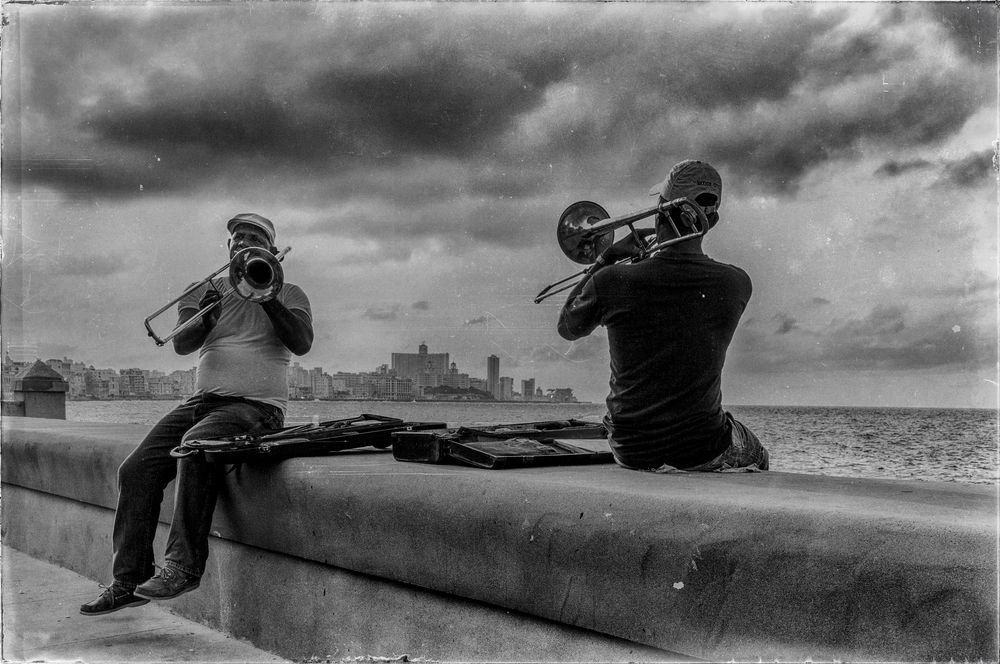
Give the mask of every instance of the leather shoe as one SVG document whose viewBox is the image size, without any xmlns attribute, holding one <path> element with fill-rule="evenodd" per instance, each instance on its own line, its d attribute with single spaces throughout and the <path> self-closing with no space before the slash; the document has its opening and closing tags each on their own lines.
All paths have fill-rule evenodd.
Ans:
<svg viewBox="0 0 1000 664">
<path fill-rule="evenodd" d="M 98 598 L 80 606 L 80 613 L 87 616 L 93 616 L 106 614 L 130 607 L 135 607 L 147 604 L 149 600 L 137 597 L 133 592 L 114 583 L 110 586 L 106 587 Z"/>
<path fill-rule="evenodd" d="M 135 595 L 148 600 L 165 600 L 174 598 L 199 587 L 201 580 L 167 564 L 154 576 L 136 588 Z"/>
</svg>

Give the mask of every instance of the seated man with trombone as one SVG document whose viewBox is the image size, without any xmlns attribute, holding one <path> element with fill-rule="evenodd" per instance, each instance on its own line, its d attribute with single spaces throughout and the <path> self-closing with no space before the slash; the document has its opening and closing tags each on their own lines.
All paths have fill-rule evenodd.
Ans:
<svg viewBox="0 0 1000 664">
<path fill-rule="evenodd" d="M 310 349 L 313 340 L 312 317 L 309 301 L 299 286 L 284 282 L 280 259 L 288 250 L 279 253 L 274 245 L 275 231 L 271 221 L 257 214 L 245 213 L 228 220 L 230 262 L 146 319 L 147 330 L 159 346 L 172 338 L 174 350 L 182 356 L 200 350 L 195 394 L 162 418 L 118 469 L 119 495 L 113 530 L 113 581 L 96 600 L 80 606 L 83 615 L 101 615 L 154 600 L 170 599 L 198 587 L 208 555 L 208 536 L 224 465 L 206 463 L 200 455 L 178 460 L 169 453 L 185 439 L 214 439 L 283 426 L 288 390 L 286 371 L 291 354 L 302 355 Z M 175 505 L 162 568 L 155 576 L 153 544 L 164 488 L 176 477 Z M 149 320 L 170 308 L 177 302 L 178 324 L 170 334 L 161 339 L 153 331 Z M 214 277 L 228 269 L 230 286 L 224 293 Z"/>
<path fill-rule="evenodd" d="M 593 242 L 599 233 L 613 235 L 614 229 L 628 224 L 632 234 L 604 250 L 570 293 L 559 317 L 558 330 L 563 339 L 574 340 L 588 335 L 600 324 L 608 329 L 612 372 L 605 419 L 614 456 L 620 465 L 632 469 L 666 472 L 673 470 L 704 471 L 768 469 L 768 454 L 755 435 L 721 407 L 721 378 L 726 352 L 752 291 L 751 280 L 742 269 L 710 259 L 702 250 L 702 236 L 718 222 L 722 184 L 720 175 L 710 164 L 688 159 L 674 166 L 663 183 L 653 190 L 660 196 L 658 205 L 648 211 L 601 223 L 600 218 L 608 215 L 591 202 L 584 216 L 599 212 L 580 225 L 587 229 L 579 234 Z M 656 243 L 649 247 L 630 222 L 655 213 Z"/>
</svg>

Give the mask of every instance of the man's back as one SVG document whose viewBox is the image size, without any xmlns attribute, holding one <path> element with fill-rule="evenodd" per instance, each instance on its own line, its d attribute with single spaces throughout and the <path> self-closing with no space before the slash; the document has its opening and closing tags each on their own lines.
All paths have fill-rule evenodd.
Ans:
<svg viewBox="0 0 1000 664">
<path fill-rule="evenodd" d="M 668 252 L 637 263 L 612 266 L 595 274 L 593 285 L 599 305 L 599 322 L 608 328 L 612 375 L 607 403 L 615 448 L 620 459 L 637 467 L 654 467 L 666 463 L 684 468 L 710 460 L 725 448 L 725 418 L 721 406 L 721 374 L 727 349 L 752 292 L 751 281 L 745 271 L 698 254 L 672 254 Z"/>
</svg>

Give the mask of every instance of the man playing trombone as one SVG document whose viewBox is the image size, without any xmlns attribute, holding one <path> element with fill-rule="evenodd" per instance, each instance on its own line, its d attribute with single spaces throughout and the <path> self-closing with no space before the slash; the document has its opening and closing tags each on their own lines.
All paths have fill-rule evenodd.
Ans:
<svg viewBox="0 0 1000 664">
<path fill-rule="evenodd" d="M 208 555 L 208 535 L 222 474 L 220 465 L 208 464 L 198 455 L 178 460 L 169 453 L 187 439 L 214 439 L 282 427 L 288 392 L 286 371 L 291 354 L 306 354 L 313 342 L 312 316 L 308 298 L 298 286 L 282 282 L 281 269 L 276 259 L 275 230 L 271 220 L 248 212 L 228 220 L 230 267 L 247 254 L 264 254 L 273 264 L 263 272 L 271 277 L 259 293 L 239 293 L 241 297 L 224 297 L 219 291 L 222 280 L 207 279 L 178 297 L 178 326 L 172 335 L 174 350 L 182 356 L 200 350 L 195 394 L 160 420 L 122 464 L 118 473 L 119 496 L 113 531 L 113 581 L 96 600 L 80 606 L 83 615 L 98 615 L 173 597 L 198 588 Z M 175 505 L 162 568 L 154 575 L 153 543 L 164 489 L 176 477 Z"/>
<path fill-rule="evenodd" d="M 627 264 L 619 262 L 641 256 L 632 234 L 608 248 L 570 293 L 559 317 L 558 332 L 569 341 L 589 335 L 599 324 L 607 327 L 611 359 L 611 376 L 605 421 L 612 450 L 619 465 L 632 469 L 665 472 L 672 470 L 706 471 L 768 469 L 768 453 L 754 434 L 722 408 L 721 378 L 726 352 L 752 291 L 751 280 L 742 269 L 710 259 L 702 250 L 703 233 L 718 223 L 722 184 L 720 175 L 711 165 L 690 159 L 675 165 L 662 184 L 653 189 L 661 198 L 655 229 L 657 242 L 663 246 L 650 257 Z"/>
</svg>

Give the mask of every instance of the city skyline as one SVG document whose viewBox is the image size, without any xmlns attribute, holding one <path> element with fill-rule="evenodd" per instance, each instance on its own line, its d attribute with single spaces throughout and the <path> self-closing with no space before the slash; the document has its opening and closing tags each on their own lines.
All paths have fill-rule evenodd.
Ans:
<svg viewBox="0 0 1000 664">
<path fill-rule="evenodd" d="M 419 393 L 422 388 L 443 386 L 480 389 L 499 400 L 522 400 L 575 399 L 573 387 L 564 385 L 542 389 L 533 378 L 522 378 L 519 383 L 523 389 L 519 392 L 513 389 L 518 382 L 513 376 L 498 377 L 498 385 L 492 385 L 488 379 L 459 373 L 457 363 L 448 361 L 426 373 L 434 374 L 431 382 L 424 382 L 415 377 L 415 371 L 396 371 L 398 356 L 422 357 L 428 355 L 428 346 L 421 342 L 417 353 L 391 352 L 390 361 L 365 370 L 348 371 L 320 366 L 303 366 L 301 362 L 293 358 L 288 367 L 290 399 L 294 397 L 297 388 L 302 387 L 293 378 L 299 372 L 310 375 L 318 373 L 329 380 L 344 375 L 390 375 L 413 381 L 413 385 Z M 4 382 L 4 394 L 8 392 L 14 377 L 18 372 L 39 360 L 68 379 L 73 366 L 83 371 L 97 372 L 98 376 L 107 379 L 107 371 L 128 379 L 130 375 L 143 374 L 147 378 L 180 380 L 189 387 L 181 389 L 180 394 L 187 395 L 193 392 L 197 366 L 169 371 L 156 367 L 100 367 L 81 359 L 45 357 L 45 353 L 32 346 L 16 346 L 12 348 L 5 345 L 2 350 Z M 176 383 L 173 390 L 163 388 L 142 390 L 152 396 L 168 396 L 177 394 Z M 445 372 L 465 377 L 463 384 L 455 385 L 441 379 Z M 499 371 L 499 358 L 490 355 L 486 360 L 487 374 L 495 361 Z M 70 390 L 72 397 L 83 394 L 78 386 Z M 310 391 L 306 398 L 315 398 L 310 385 Z M 501 380 L 505 387 L 504 391 L 498 388 Z M 525 392 L 525 386 L 531 386 L 530 394 Z M 448 358 L 449 353 L 442 353 L 438 355 Z M 134 397 L 137 393 L 133 390 L 129 394 Z M 88 396 L 99 396 L 88 392 Z M 420 398 L 426 395 L 414 394 Z"/>
<path fill-rule="evenodd" d="M 730 346 L 721 389 L 726 404 L 964 407 L 997 407 L 997 171 L 993 165 L 998 128 L 996 7 L 988 3 L 673 3 L 8 3 L 4 8 L 2 334 L 10 344 L 37 344 L 55 357 L 90 357 L 97 365 L 187 367 L 191 360 L 154 345 L 144 332 L 142 318 L 226 261 L 225 221 L 238 212 L 257 212 L 275 221 L 286 280 L 301 287 L 312 303 L 316 339 L 302 363 L 359 371 L 383 363 L 385 351 L 424 340 L 468 368 L 495 354 L 513 376 L 534 376 L 540 385 L 572 385 L 581 399 L 599 403 L 608 393 L 609 362 L 607 331 L 568 343 L 555 330 L 562 298 L 532 303 L 543 286 L 582 269 L 561 254 L 554 237 L 559 214 L 576 200 L 596 201 L 614 217 L 651 206 L 648 190 L 683 158 L 712 162 L 724 178 L 720 221 L 704 239 L 708 256 L 747 270 L 754 293 Z"/>
</svg>

